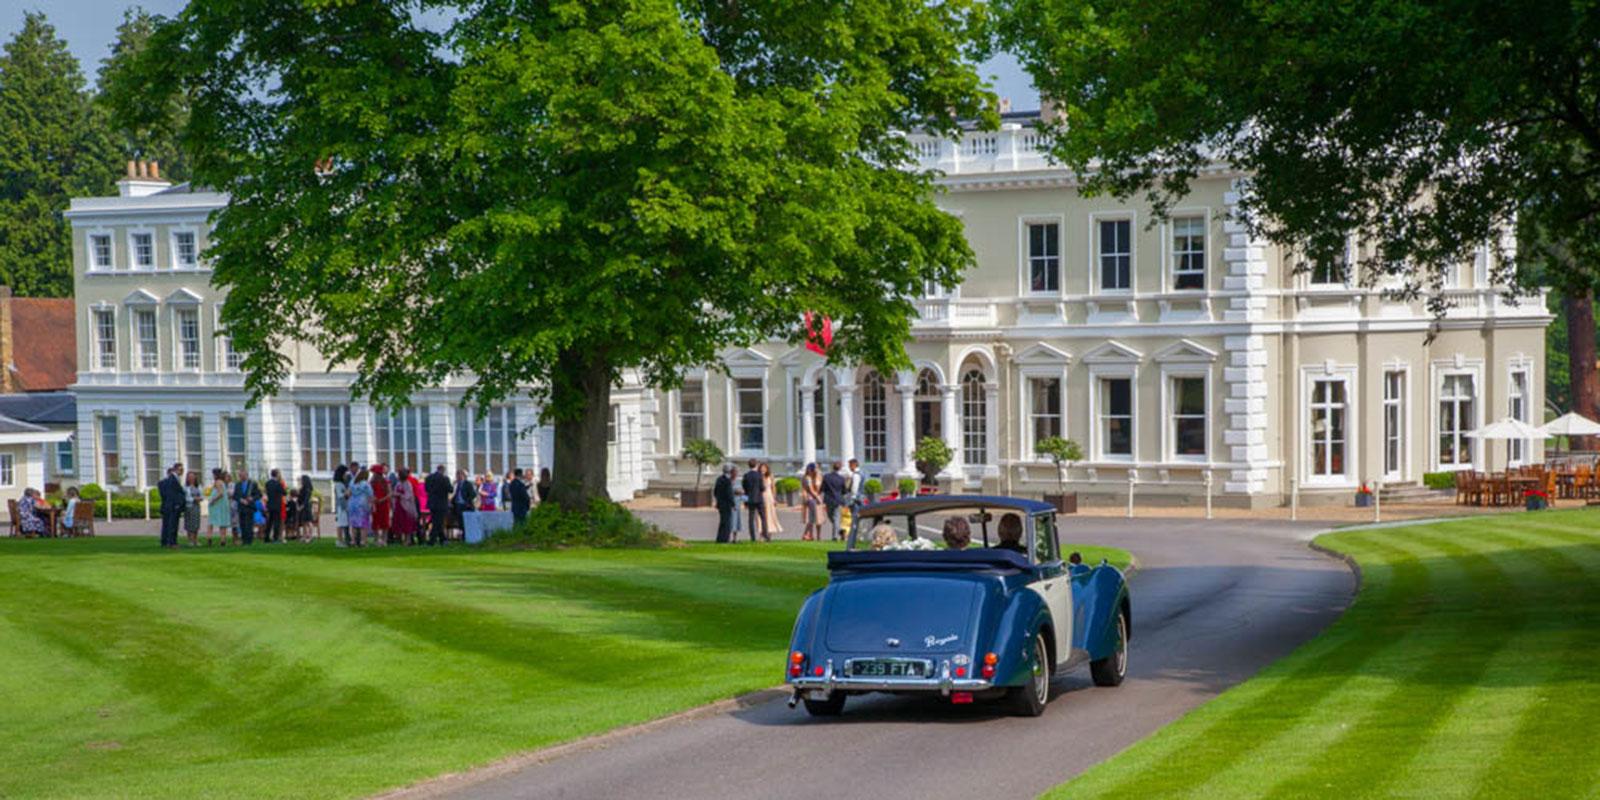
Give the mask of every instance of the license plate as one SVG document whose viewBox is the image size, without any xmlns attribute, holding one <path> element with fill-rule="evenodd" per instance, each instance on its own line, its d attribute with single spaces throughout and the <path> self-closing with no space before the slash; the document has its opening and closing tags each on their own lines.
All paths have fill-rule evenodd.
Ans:
<svg viewBox="0 0 1600 800">
<path fill-rule="evenodd" d="M 927 677 L 928 662 L 902 659 L 864 659 L 852 661 L 850 665 L 852 677 L 903 677 L 916 678 Z"/>
</svg>

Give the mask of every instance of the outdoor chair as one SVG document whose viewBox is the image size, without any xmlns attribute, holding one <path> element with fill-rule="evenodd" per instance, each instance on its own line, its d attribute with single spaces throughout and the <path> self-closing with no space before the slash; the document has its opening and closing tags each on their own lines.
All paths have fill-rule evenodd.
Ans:
<svg viewBox="0 0 1600 800">
<path fill-rule="evenodd" d="M 95 533 L 95 505 L 94 501 L 80 499 L 75 507 L 71 527 L 72 535 L 93 537 Z"/>
<path fill-rule="evenodd" d="M 10 530 L 9 535 L 12 537 L 20 537 L 21 533 L 18 504 L 15 499 L 7 500 L 10 524 Z"/>
</svg>

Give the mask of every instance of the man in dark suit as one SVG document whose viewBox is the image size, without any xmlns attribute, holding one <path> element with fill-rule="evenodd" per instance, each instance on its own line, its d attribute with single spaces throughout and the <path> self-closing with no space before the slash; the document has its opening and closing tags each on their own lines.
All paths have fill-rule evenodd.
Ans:
<svg viewBox="0 0 1600 800">
<path fill-rule="evenodd" d="M 445 528 L 450 512 L 450 503 L 453 486 L 446 474 L 446 467 L 442 463 L 423 481 L 430 519 L 429 545 L 443 545 L 445 541 Z"/>
<path fill-rule="evenodd" d="M 176 549 L 178 545 L 178 532 L 180 523 L 187 501 L 182 482 L 178 476 L 182 469 L 182 464 L 175 464 L 167 471 L 166 476 L 157 484 L 161 518 L 160 547 Z"/>
<path fill-rule="evenodd" d="M 282 480 L 280 470 L 272 469 L 264 488 L 266 525 L 263 537 L 266 542 L 281 542 L 283 538 L 283 526 L 284 504 L 288 491 Z"/>
<path fill-rule="evenodd" d="M 511 480 L 506 484 L 505 497 L 513 517 L 514 525 L 521 525 L 528 515 L 532 502 L 532 497 L 522 469 L 517 467 L 513 471 Z"/>
<path fill-rule="evenodd" d="M 713 495 L 719 518 L 716 542 L 721 543 L 729 543 L 733 532 L 736 519 L 736 505 L 734 480 L 737 475 L 736 467 L 728 465 L 714 483 Z"/>
<path fill-rule="evenodd" d="M 759 525 L 761 538 L 766 540 L 768 533 L 764 511 L 764 483 L 755 458 L 748 462 L 749 469 L 744 476 L 742 484 L 746 497 L 750 537 L 752 542 L 757 541 L 757 529 Z"/>
<path fill-rule="evenodd" d="M 235 507 L 235 524 L 241 540 L 246 545 L 253 544 L 255 532 L 254 518 L 256 501 L 262 496 L 260 486 L 249 478 L 247 471 L 241 469 L 233 490 L 232 497 Z"/>
<path fill-rule="evenodd" d="M 847 504 L 846 496 L 848 492 L 848 480 L 842 472 L 842 464 L 838 461 L 833 461 L 831 471 L 822 478 L 822 495 L 827 517 L 833 528 L 833 538 L 837 540 L 840 536 L 838 514 L 838 509 Z"/>
</svg>

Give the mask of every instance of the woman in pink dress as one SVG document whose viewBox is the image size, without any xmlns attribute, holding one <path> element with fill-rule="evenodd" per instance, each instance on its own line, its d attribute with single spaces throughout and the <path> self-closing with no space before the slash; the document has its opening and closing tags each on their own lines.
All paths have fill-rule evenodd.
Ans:
<svg viewBox="0 0 1600 800">
<path fill-rule="evenodd" d="M 371 468 L 372 506 L 371 523 L 372 541 L 379 546 L 387 544 L 389 531 L 391 527 L 392 503 L 392 495 L 385 467 L 379 463 Z"/>
<path fill-rule="evenodd" d="M 419 507 L 416 501 L 415 493 L 410 483 L 412 477 L 408 468 L 402 466 L 397 473 L 399 479 L 393 494 L 393 517 L 390 530 L 406 545 L 412 545 L 419 528 Z"/>
</svg>

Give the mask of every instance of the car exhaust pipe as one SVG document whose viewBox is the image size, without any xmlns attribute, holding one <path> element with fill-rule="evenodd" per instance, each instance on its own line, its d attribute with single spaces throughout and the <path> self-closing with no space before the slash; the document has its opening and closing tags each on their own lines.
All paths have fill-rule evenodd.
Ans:
<svg viewBox="0 0 1600 800">
<path fill-rule="evenodd" d="M 795 708 L 798 704 L 802 696 L 802 690 L 796 688 L 787 702 L 788 707 L 791 709 Z"/>
</svg>

